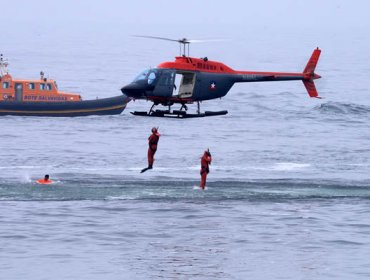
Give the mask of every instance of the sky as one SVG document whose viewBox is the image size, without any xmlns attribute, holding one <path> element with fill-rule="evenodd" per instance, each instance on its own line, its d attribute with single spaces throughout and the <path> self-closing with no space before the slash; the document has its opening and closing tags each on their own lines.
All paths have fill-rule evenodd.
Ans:
<svg viewBox="0 0 370 280">
<path fill-rule="evenodd" d="M 157 66 L 159 62 L 168 60 L 178 53 L 178 46 L 167 42 L 141 39 L 133 39 L 131 35 L 144 35 L 170 37 L 176 39 L 185 37 L 192 39 L 226 39 L 225 42 L 192 45 L 190 55 L 197 57 L 207 56 L 214 60 L 222 61 L 236 69 L 246 69 L 279 71 L 287 69 L 298 71 L 305 65 L 307 58 L 314 48 L 319 47 L 324 51 L 319 65 L 324 69 L 326 61 L 335 61 L 340 57 L 346 57 L 353 63 L 342 67 L 354 69 L 355 73 L 362 73 L 363 69 L 355 68 L 363 61 L 367 59 L 370 40 L 370 0 L 358 0 L 354 1 L 342 0 L 260 0 L 256 1 L 238 0 L 219 1 L 213 0 L 189 0 L 185 1 L 157 0 L 126 1 L 122 0 L 0 0 L 2 11 L 2 39 L 0 43 L 0 51 L 10 57 L 14 67 L 20 75 L 26 75 L 27 67 L 22 68 L 21 62 L 28 66 L 37 56 L 41 68 L 52 70 L 52 61 L 57 58 L 63 59 L 75 56 L 100 57 L 108 60 L 107 51 L 112 57 L 121 59 L 120 64 L 129 79 L 144 68 Z M 123 62 L 137 61 L 135 65 Z M 58 72 L 58 77 L 64 78 L 63 73 Z M 283 61 L 282 69 L 278 68 Z"/>
<path fill-rule="evenodd" d="M 364 26 L 370 26 L 368 14 L 370 10 L 370 1 L 366 0 L 349 1 L 345 0 L 282 0 L 278 1 L 270 0 L 247 1 L 243 0 L 216 1 L 208 0 L 189 0 L 185 1 L 159 0 L 124 1 L 120 0 L 69 0 L 57 1 L 51 0 L 47 1 L 43 0 L 0 0 L 2 11 L 2 22 L 13 24 L 26 24 L 59 25 L 69 26 L 78 24 L 85 25 L 91 25 L 106 24 L 107 26 L 115 24 L 120 25 L 124 28 L 128 25 L 146 25 L 150 28 L 159 25 L 212 25 L 219 26 L 224 25 L 245 28 L 264 26 L 299 28 L 351 27 Z"/>
</svg>

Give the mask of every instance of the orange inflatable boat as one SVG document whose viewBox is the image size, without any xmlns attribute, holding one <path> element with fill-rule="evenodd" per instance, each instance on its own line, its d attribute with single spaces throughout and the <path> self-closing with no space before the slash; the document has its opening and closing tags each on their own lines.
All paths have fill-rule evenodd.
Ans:
<svg viewBox="0 0 370 280">
<path fill-rule="evenodd" d="M 40 79 L 36 80 L 14 79 L 9 73 L 7 68 L 8 63 L 0 54 L 0 115 L 42 116 L 61 116 L 65 117 L 95 115 L 107 115 L 120 114 L 125 108 L 130 99 L 124 95 L 108 98 L 89 100 L 82 100 L 81 95 L 59 91 L 56 81 L 46 78 L 43 72 L 40 72 Z"/>
</svg>

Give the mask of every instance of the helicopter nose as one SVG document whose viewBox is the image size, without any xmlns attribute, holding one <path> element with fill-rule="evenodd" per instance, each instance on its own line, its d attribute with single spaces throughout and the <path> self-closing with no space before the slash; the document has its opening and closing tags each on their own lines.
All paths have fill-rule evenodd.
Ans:
<svg viewBox="0 0 370 280">
<path fill-rule="evenodd" d="M 121 88 L 122 93 L 129 97 L 137 98 L 143 96 L 145 92 L 146 88 L 141 85 L 140 85 L 136 83 L 131 83 Z"/>
</svg>

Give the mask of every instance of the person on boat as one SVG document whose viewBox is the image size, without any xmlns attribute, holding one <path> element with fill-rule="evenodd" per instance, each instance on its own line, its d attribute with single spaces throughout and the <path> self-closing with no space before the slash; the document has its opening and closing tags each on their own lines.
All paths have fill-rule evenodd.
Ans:
<svg viewBox="0 0 370 280">
<path fill-rule="evenodd" d="M 207 149 L 201 158 L 201 168 L 200 173 L 201 177 L 200 188 L 202 188 L 204 191 L 206 184 L 206 180 L 207 176 L 210 171 L 209 169 L 209 165 L 211 164 L 212 159 L 211 154 L 209 151 L 209 149 Z"/>
<path fill-rule="evenodd" d="M 153 127 L 151 131 L 153 133 L 149 136 L 148 141 L 148 145 L 149 145 L 147 157 L 148 157 L 148 167 L 145 168 L 141 170 L 141 173 L 153 168 L 154 159 L 154 155 L 156 152 L 160 135 L 158 131 L 158 128 L 154 127 Z"/>
<path fill-rule="evenodd" d="M 49 175 L 47 174 L 46 174 L 43 179 L 40 179 L 36 181 L 38 184 L 52 184 L 53 182 L 53 181 L 49 179 Z"/>
</svg>

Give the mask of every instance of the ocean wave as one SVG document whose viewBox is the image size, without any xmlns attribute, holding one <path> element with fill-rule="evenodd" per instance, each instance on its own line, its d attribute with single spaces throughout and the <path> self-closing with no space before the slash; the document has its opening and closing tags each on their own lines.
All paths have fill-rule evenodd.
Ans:
<svg viewBox="0 0 370 280">
<path fill-rule="evenodd" d="M 200 182 L 189 180 L 153 180 L 149 181 L 139 180 L 123 180 L 109 177 L 105 178 L 87 178 L 83 180 L 72 179 L 59 182 L 53 185 L 39 185 L 28 182 L 0 182 L 0 200 L 4 201 L 61 201 L 96 200 L 134 200 L 167 201 L 185 201 L 189 202 L 210 201 L 223 201 L 236 200 L 257 201 L 306 200 L 355 198 L 370 199 L 370 183 L 363 181 L 354 182 L 315 180 L 284 179 L 268 180 L 238 181 L 227 180 L 219 181 L 210 181 L 207 185 L 207 189 L 203 191 L 196 187 Z"/>
<path fill-rule="evenodd" d="M 336 115 L 366 115 L 370 114 L 370 106 L 369 106 L 354 104 L 335 102 L 326 102 L 328 103 L 323 103 L 315 107 L 315 109 L 321 113 L 325 114 Z"/>
<path fill-rule="evenodd" d="M 294 171 L 301 170 L 307 168 L 311 166 L 310 164 L 303 163 L 285 162 L 279 162 L 281 163 L 276 163 L 272 166 L 267 168 L 260 168 L 263 170 L 282 171 Z"/>
</svg>

